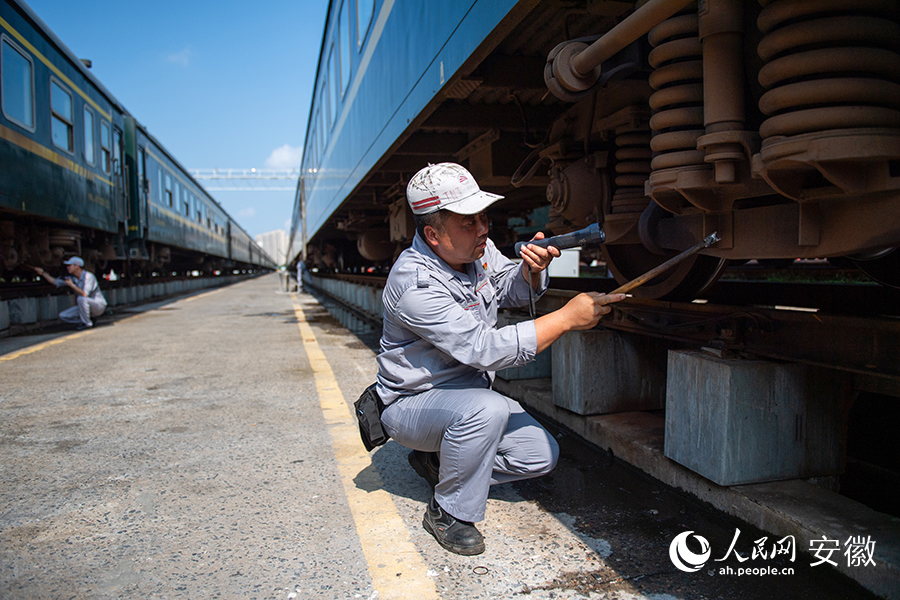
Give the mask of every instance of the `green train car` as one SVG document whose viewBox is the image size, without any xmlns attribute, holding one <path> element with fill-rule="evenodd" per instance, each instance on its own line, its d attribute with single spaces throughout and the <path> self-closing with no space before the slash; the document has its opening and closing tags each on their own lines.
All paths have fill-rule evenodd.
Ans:
<svg viewBox="0 0 900 600">
<path fill-rule="evenodd" d="M 185 168 L 125 109 L 23 1 L 5 0 L 0 5 L 0 232 L 0 276 L 26 271 L 28 266 L 56 266 L 65 256 L 81 255 L 95 272 L 125 275 L 220 271 L 238 269 L 275 268 L 274 262 L 204 189 L 190 176 Z"/>
</svg>

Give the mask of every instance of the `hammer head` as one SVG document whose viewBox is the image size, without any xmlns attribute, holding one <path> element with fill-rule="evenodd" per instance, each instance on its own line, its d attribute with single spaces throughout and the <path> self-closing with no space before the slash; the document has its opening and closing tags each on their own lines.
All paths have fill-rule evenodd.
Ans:
<svg viewBox="0 0 900 600">
<path fill-rule="evenodd" d="M 708 247 L 716 243 L 721 240 L 716 231 L 707 236 L 704 240 L 704 247 Z"/>
</svg>

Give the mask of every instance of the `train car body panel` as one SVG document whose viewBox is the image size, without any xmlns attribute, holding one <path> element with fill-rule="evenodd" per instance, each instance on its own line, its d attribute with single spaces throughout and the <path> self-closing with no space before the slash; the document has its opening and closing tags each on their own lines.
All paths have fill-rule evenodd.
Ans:
<svg viewBox="0 0 900 600">
<path fill-rule="evenodd" d="M 225 213 L 206 192 L 151 139 L 144 134 L 146 158 L 146 169 L 149 191 L 150 216 L 147 240 L 183 246 L 216 256 L 227 257 L 227 250 L 224 233 L 218 226 L 225 218 Z"/>
<path fill-rule="evenodd" d="M 0 113 L 0 162 L 5 166 L 0 172 L 0 206 L 19 213 L 39 215 L 63 223 L 70 223 L 115 233 L 124 214 L 120 155 L 116 160 L 113 144 L 117 138 L 120 142 L 123 123 L 122 110 L 101 93 L 78 65 L 55 45 L 55 40 L 36 29 L 27 14 L 18 12 L 11 5 L 3 4 L 0 25 L 0 42 L 5 79 L 3 109 Z M 49 102 L 56 107 L 51 113 L 36 110 L 35 106 Z M 12 102 L 13 96 L 21 92 L 28 98 L 20 104 Z M 107 133 L 105 149 L 100 146 L 101 126 Z M 16 75 L 23 75 L 31 81 L 12 80 Z M 111 157 L 103 161 L 103 151 Z"/>
<path fill-rule="evenodd" d="M 65 256 L 81 254 L 95 272 L 102 273 L 114 269 L 121 275 L 158 272 L 220 271 L 226 268 L 275 267 L 274 263 L 231 219 L 224 209 L 190 176 L 185 168 L 120 104 L 28 6 L 17 0 L 0 2 L 0 101 L 0 269 L 29 272 L 24 265 L 55 266 Z M 233 259 L 228 235 L 234 229 L 242 250 Z"/>
<path fill-rule="evenodd" d="M 513 6 L 513 2 L 423 3 L 402 1 L 383 3 L 378 10 L 361 53 L 353 50 L 352 75 L 334 116 L 330 115 L 338 92 L 332 86 L 336 77 L 335 53 L 341 50 L 341 35 L 330 28 L 326 33 L 316 86 L 316 110 L 311 114 L 307 136 L 307 147 L 317 149 L 304 157 L 305 191 L 307 198 L 307 227 L 312 231 L 321 228 L 349 194 L 384 156 L 417 117 L 422 113 L 437 91 L 468 58 Z M 333 17 L 340 14 L 342 3 L 335 3 L 332 8 Z M 299 240 L 292 241 L 299 248 Z"/>
</svg>

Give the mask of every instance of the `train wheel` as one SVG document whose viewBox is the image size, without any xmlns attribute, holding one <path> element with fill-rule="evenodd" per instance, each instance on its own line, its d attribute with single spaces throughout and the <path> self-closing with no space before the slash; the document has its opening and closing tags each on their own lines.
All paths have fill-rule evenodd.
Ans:
<svg viewBox="0 0 900 600">
<path fill-rule="evenodd" d="M 719 277 L 729 262 L 725 259 L 700 255 L 694 255 L 657 277 L 631 292 L 637 298 L 677 300 L 692 300 L 707 290 Z M 618 283 L 623 284 L 639 276 L 676 255 L 676 251 L 666 256 L 653 253 L 640 244 L 604 245 L 602 250 L 608 268 Z"/>
<path fill-rule="evenodd" d="M 900 249 L 899 248 L 889 249 L 869 257 L 862 258 L 857 255 L 849 257 L 857 267 L 874 280 L 884 285 L 895 288 L 900 288 Z"/>
</svg>

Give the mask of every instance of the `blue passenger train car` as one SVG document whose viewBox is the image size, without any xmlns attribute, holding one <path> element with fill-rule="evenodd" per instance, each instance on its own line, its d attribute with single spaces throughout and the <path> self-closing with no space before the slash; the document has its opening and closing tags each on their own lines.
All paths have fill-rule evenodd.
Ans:
<svg viewBox="0 0 900 600">
<path fill-rule="evenodd" d="M 427 162 L 454 161 L 468 167 L 483 188 L 507 197 L 489 210 L 493 239 L 504 248 L 538 230 L 561 234 L 600 221 L 607 235 L 604 246 L 585 249 L 582 257 L 604 262 L 621 283 L 647 271 L 716 230 L 723 241 L 634 292 L 645 297 L 691 298 L 712 284 L 731 260 L 829 258 L 853 263 L 883 284 L 900 285 L 900 111 L 900 28 L 896 2 L 840 2 L 651 0 L 646 2 L 535 0 L 470 0 L 463 2 L 422 2 L 414 0 L 331 0 L 326 19 L 295 202 L 290 259 L 313 268 L 341 270 L 388 266 L 414 234 L 404 196 L 407 180 Z"/>
<path fill-rule="evenodd" d="M 193 178 L 181 164 L 123 107 L 23 1 L 5 0 L 0 5 L 0 178 L 0 273 L 27 273 L 26 266 L 57 266 L 64 256 L 81 254 L 91 269 L 103 274 L 112 270 L 124 275 L 275 267 L 274 263 Z"/>
</svg>

